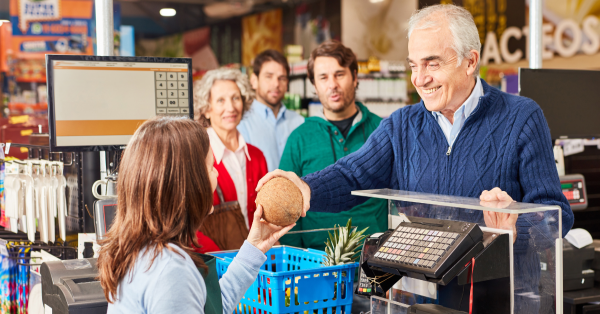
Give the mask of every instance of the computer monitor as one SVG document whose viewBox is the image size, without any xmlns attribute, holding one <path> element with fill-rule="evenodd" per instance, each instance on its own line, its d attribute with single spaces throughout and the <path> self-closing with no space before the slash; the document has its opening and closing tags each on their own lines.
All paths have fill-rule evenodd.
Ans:
<svg viewBox="0 0 600 314">
<path fill-rule="evenodd" d="M 78 56 L 62 55 L 46 55 L 50 146 L 51 151 L 95 151 L 119 149 L 126 145 L 139 126 L 145 121 L 158 115 L 193 116 L 191 58 L 126 57 Z"/>
<path fill-rule="evenodd" d="M 600 137 L 600 89 L 597 85 L 600 81 L 600 71 L 540 69 L 529 69 L 521 68 L 519 72 L 519 95 L 533 99 L 541 107 L 550 129 L 552 139 L 565 138 L 585 138 Z"/>
</svg>

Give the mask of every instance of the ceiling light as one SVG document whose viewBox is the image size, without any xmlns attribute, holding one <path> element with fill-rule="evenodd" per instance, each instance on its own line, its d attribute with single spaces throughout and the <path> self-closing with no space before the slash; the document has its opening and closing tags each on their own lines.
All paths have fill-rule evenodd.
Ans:
<svg viewBox="0 0 600 314">
<path fill-rule="evenodd" d="M 160 15 L 163 16 L 168 17 L 175 16 L 176 14 L 176 10 L 171 8 L 164 8 L 160 10 Z"/>
<path fill-rule="evenodd" d="M 383 0 L 368 0 L 372 3 L 379 3 L 385 1 Z"/>
<path fill-rule="evenodd" d="M 237 16 L 243 15 L 251 12 L 253 5 L 252 1 L 247 1 L 243 2 L 230 3 L 224 2 L 215 2 L 204 6 L 203 10 L 205 14 L 209 17 L 214 18 L 218 18 L 222 19 Z"/>
</svg>

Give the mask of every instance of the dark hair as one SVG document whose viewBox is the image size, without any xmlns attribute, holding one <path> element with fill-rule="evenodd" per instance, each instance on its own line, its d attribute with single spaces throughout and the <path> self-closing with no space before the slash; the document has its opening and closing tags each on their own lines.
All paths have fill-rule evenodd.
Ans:
<svg viewBox="0 0 600 314">
<path fill-rule="evenodd" d="M 270 61 L 274 61 L 278 63 L 285 68 L 288 78 L 290 74 L 290 68 L 288 62 L 286 58 L 283 54 L 278 51 L 271 49 L 262 52 L 255 57 L 253 64 L 253 74 L 254 72 L 258 77 L 264 63 Z"/>
<path fill-rule="evenodd" d="M 353 79 L 355 79 L 357 74 L 358 68 L 357 60 L 356 56 L 351 49 L 346 47 L 338 41 L 333 40 L 329 40 L 320 44 L 311 54 L 307 66 L 308 76 L 312 84 L 314 85 L 314 62 L 317 57 L 331 57 L 335 58 L 340 66 L 349 68 L 352 74 Z"/>
<path fill-rule="evenodd" d="M 117 216 L 105 240 L 99 241 L 102 246 L 98 260 L 99 277 L 106 299 L 111 303 L 116 300 L 118 284 L 134 266 L 140 251 L 147 247 L 153 261 L 164 248 L 177 252 L 167 244 L 172 243 L 183 249 L 199 268 L 207 269 L 200 256 L 194 254 L 190 244 L 199 247 L 196 234 L 212 207 L 213 197 L 209 174 L 205 161 L 210 145 L 206 130 L 198 123 L 187 118 L 177 117 L 157 117 L 144 122 L 135 133 L 125 149 L 120 166 L 118 180 Z"/>
</svg>

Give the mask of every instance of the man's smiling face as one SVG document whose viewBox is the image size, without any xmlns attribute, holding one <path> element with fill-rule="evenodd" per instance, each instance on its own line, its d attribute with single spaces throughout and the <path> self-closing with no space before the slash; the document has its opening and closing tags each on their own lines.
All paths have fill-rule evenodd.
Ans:
<svg viewBox="0 0 600 314">
<path fill-rule="evenodd" d="M 429 111 L 457 110 L 471 93 L 474 79 L 473 74 L 475 68 L 469 60 L 464 58 L 458 67 L 458 54 L 452 48 L 452 34 L 446 23 L 441 22 L 439 26 L 425 29 L 415 29 L 410 36 L 408 47 L 408 62 L 412 72 L 411 80 L 420 96 L 423 100 L 426 107 Z"/>
</svg>

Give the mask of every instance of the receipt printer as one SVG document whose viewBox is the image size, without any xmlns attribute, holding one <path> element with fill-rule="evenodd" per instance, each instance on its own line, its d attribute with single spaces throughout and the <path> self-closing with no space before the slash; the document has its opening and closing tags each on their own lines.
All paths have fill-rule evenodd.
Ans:
<svg viewBox="0 0 600 314">
<path fill-rule="evenodd" d="M 591 244 L 581 248 L 574 247 L 569 241 L 563 240 L 563 290 L 568 291 L 592 288 L 594 284 L 595 271 L 593 269 L 594 255 L 594 245 Z"/>
<path fill-rule="evenodd" d="M 42 298 L 45 308 L 51 308 L 53 314 L 77 314 L 81 313 L 92 314 L 106 314 L 108 304 L 101 286 L 97 278 L 99 274 L 97 266 L 97 259 L 78 259 L 74 260 L 69 260 L 46 262 L 42 264 L 40 271 L 42 279 Z"/>
</svg>

